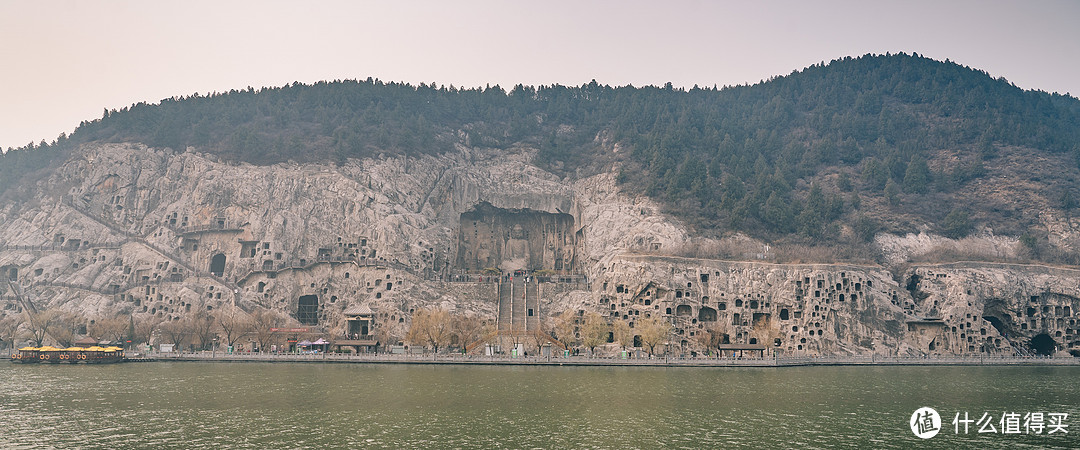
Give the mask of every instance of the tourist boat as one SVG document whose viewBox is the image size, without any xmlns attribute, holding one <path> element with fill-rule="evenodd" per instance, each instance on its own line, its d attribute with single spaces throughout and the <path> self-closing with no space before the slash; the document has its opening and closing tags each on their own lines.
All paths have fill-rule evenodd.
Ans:
<svg viewBox="0 0 1080 450">
<path fill-rule="evenodd" d="M 44 347 L 28 347 L 20 348 L 18 353 L 12 354 L 11 358 L 13 362 L 22 363 L 73 364 L 90 364 L 123 362 L 124 352 L 122 348 L 113 346 L 107 347 L 94 346 L 88 347 L 71 347 L 62 349 L 46 346 Z"/>
</svg>

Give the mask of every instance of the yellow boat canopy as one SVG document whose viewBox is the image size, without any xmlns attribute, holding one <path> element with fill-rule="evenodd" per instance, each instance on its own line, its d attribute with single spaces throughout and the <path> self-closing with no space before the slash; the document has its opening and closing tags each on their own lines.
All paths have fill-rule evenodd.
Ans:
<svg viewBox="0 0 1080 450">
<path fill-rule="evenodd" d="M 123 349 L 119 347 L 113 346 L 109 346 L 111 347 L 105 347 L 104 351 L 109 352 L 123 351 Z"/>
<path fill-rule="evenodd" d="M 81 347 L 70 347 L 62 350 L 66 351 L 80 351 L 85 350 Z"/>
<path fill-rule="evenodd" d="M 60 351 L 60 349 L 49 346 L 44 346 L 40 348 L 39 347 L 38 351 L 46 352 L 53 351 Z"/>
<path fill-rule="evenodd" d="M 19 349 L 21 351 L 38 351 L 41 350 L 37 347 L 24 347 Z"/>
<path fill-rule="evenodd" d="M 84 349 L 86 351 L 90 351 L 101 352 L 106 351 L 105 348 L 103 348 L 99 346 L 94 346 Z"/>
</svg>

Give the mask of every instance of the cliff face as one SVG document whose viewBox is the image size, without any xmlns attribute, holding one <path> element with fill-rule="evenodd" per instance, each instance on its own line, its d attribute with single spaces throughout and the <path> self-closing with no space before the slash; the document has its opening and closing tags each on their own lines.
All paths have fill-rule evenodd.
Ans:
<svg viewBox="0 0 1080 450">
<path fill-rule="evenodd" d="M 466 148 L 445 155 L 354 160 L 342 165 L 288 164 L 266 166 L 226 163 L 195 153 L 174 153 L 131 144 L 88 145 L 32 186 L 22 186 L 0 211 L 0 273 L 13 282 L 3 287 L 4 314 L 15 314 L 24 307 L 76 310 L 90 319 L 122 314 L 175 320 L 199 310 L 274 308 L 328 333 L 340 333 L 348 307 L 363 304 L 374 310 L 377 333 L 385 342 L 402 338 L 417 307 L 439 306 L 511 327 L 536 327 L 562 311 L 595 311 L 631 323 L 644 316 L 660 315 L 675 324 L 670 343 L 687 350 L 701 350 L 711 335 L 727 343 L 761 345 L 788 354 L 886 353 L 890 354 L 1060 352 L 1080 346 L 1075 314 L 1080 305 L 1080 271 L 1032 266 L 980 264 L 913 266 L 899 277 L 880 266 L 772 264 L 658 256 L 668 249 L 713 243 L 692 237 L 648 199 L 620 194 L 611 172 L 583 179 L 563 179 L 532 166 L 528 149 L 509 154 Z M 495 276 L 525 269 L 542 276 L 524 284 Z"/>
</svg>

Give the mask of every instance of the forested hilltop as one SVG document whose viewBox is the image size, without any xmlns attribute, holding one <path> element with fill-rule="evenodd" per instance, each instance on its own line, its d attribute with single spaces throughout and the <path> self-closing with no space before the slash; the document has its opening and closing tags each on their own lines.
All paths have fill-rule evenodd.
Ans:
<svg viewBox="0 0 1080 450">
<path fill-rule="evenodd" d="M 76 145 L 89 142 L 139 142 L 156 147 L 195 150 L 260 165 L 285 161 L 318 162 L 398 154 L 438 154 L 460 144 L 492 148 L 531 147 L 538 150 L 536 164 L 565 176 L 582 176 L 616 169 L 623 188 L 650 196 L 702 233 L 724 233 L 735 229 L 761 238 L 855 245 L 881 231 L 904 232 L 924 228 L 956 238 L 988 225 L 997 233 L 1021 236 L 1036 250 L 1047 234 L 1038 221 L 1040 210 L 1068 217 L 1076 207 L 1080 172 L 1080 101 L 1071 96 L 1024 90 L 976 69 L 903 53 L 837 59 L 750 86 L 681 89 L 670 86 L 612 87 L 594 82 L 577 87 L 559 86 L 460 89 L 453 86 L 412 85 L 374 80 L 325 82 L 164 99 L 160 104 L 137 104 L 82 124 L 72 135 L 10 151 L 0 158 L 0 191 L 6 191 L 28 173 L 44 168 Z"/>
</svg>

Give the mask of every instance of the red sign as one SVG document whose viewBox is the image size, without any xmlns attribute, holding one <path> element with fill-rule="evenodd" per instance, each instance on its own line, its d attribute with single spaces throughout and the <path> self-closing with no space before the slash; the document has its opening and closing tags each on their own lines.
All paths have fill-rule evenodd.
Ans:
<svg viewBox="0 0 1080 450">
<path fill-rule="evenodd" d="M 297 333 L 304 333 L 309 331 L 309 328 L 270 328 L 271 333 L 272 332 Z"/>
</svg>

